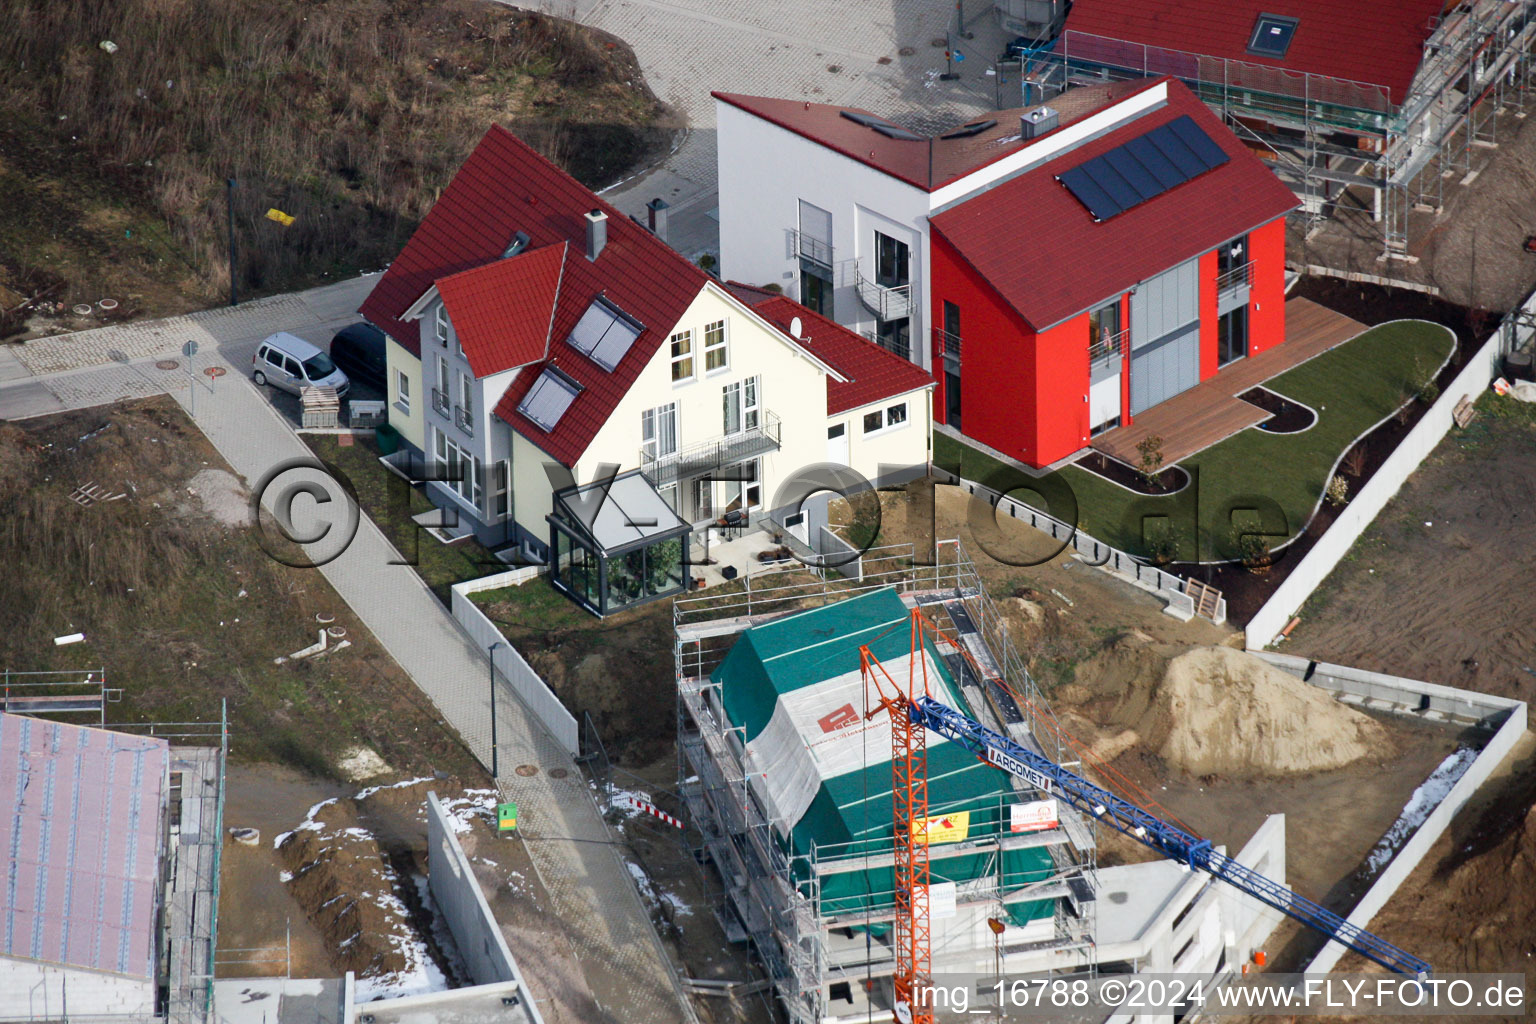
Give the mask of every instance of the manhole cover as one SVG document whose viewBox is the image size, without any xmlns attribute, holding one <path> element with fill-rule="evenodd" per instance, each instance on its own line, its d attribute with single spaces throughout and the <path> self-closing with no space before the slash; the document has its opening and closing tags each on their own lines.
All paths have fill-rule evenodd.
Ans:
<svg viewBox="0 0 1536 1024">
<path fill-rule="evenodd" d="M 88 304 L 77 304 L 72 307 L 72 311 L 77 315 L 83 316 L 88 315 L 93 312 L 93 307 Z"/>
<path fill-rule="evenodd" d="M 180 365 L 178 361 L 173 359 L 158 360 L 155 364 L 156 368 L 163 371 L 168 371 L 177 369 Z"/>
<path fill-rule="evenodd" d="M 524 764 L 516 767 L 515 771 L 517 775 L 527 777 L 532 776 L 537 774 L 539 770 L 537 766 L 529 764 Z"/>
<path fill-rule="evenodd" d="M 96 303 L 100 309 L 104 311 L 109 311 L 117 309 L 119 304 L 116 299 L 108 298 L 103 298 Z"/>
<path fill-rule="evenodd" d="M 549 770 L 547 774 L 554 779 L 562 779 L 567 777 L 569 773 L 566 769 L 560 768 L 556 768 Z"/>
<path fill-rule="evenodd" d="M 938 37 L 930 40 L 930 46 L 937 48 L 944 48 L 947 44 L 947 40 L 943 37 Z"/>
<path fill-rule="evenodd" d="M 827 65 L 827 71 L 834 74 L 842 72 L 842 66 L 833 64 L 835 65 Z"/>
<path fill-rule="evenodd" d="M 903 57 L 915 55 L 915 48 L 910 46 L 903 46 L 898 51 L 898 55 Z"/>
<path fill-rule="evenodd" d="M 204 374 L 211 378 L 216 378 L 225 375 L 227 371 L 223 367 L 217 366 L 209 366 L 204 369 Z"/>
</svg>

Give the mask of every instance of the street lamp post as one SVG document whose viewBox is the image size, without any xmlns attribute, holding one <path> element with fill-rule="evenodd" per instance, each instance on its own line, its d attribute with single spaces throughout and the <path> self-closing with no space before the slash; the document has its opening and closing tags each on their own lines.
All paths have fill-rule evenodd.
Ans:
<svg viewBox="0 0 1536 1024">
<path fill-rule="evenodd" d="M 496 695 L 494 653 L 498 647 L 504 646 L 503 641 L 496 641 L 489 646 L 488 653 L 490 692 L 490 712 L 492 769 L 493 779 L 499 780 L 498 750 L 496 716 Z"/>
</svg>

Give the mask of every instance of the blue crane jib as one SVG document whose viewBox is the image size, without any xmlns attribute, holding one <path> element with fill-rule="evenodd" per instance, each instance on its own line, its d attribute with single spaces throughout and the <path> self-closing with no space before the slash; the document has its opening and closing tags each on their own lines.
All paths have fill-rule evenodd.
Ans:
<svg viewBox="0 0 1536 1024">
<path fill-rule="evenodd" d="M 1389 970 L 1416 976 L 1428 975 L 1431 965 L 1379 937 L 1352 924 L 1326 908 L 1214 850 L 1212 844 L 1159 819 L 1146 810 L 1098 786 L 928 696 L 920 696 L 907 703 L 910 721 L 960 744 L 976 756 L 1042 790 L 1052 792 L 1080 810 L 1166 856 L 1206 872 L 1317 931 Z"/>
</svg>

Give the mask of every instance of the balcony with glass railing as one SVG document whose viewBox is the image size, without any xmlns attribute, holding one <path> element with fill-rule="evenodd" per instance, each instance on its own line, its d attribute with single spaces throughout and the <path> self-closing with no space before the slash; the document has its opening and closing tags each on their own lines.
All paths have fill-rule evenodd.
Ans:
<svg viewBox="0 0 1536 1024">
<path fill-rule="evenodd" d="M 704 475 L 745 460 L 779 450 L 781 446 L 781 419 L 771 411 L 761 409 L 758 425 L 733 433 L 703 441 L 664 455 L 644 449 L 640 452 L 639 463 L 642 472 L 658 487 Z"/>
<path fill-rule="evenodd" d="M 862 304 L 882 321 L 889 321 L 910 317 L 912 310 L 912 288 L 911 283 L 897 286 L 888 286 L 866 276 L 856 268 L 855 275 L 856 290 Z"/>
</svg>

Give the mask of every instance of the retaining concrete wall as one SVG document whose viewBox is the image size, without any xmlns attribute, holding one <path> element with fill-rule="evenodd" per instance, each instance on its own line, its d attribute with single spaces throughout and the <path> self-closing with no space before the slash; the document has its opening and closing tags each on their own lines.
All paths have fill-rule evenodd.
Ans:
<svg viewBox="0 0 1536 1024">
<path fill-rule="evenodd" d="M 1324 689 L 1388 703 L 1400 708 L 1418 708 L 1481 723 L 1495 731 L 1477 758 L 1391 860 L 1347 917 L 1348 923 L 1367 929 L 1372 919 L 1409 876 L 1449 826 L 1453 818 L 1510 753 L 1527 729 L 1527 707 L 1524 702 L 1440 685 L 1267 652 L 1256 652 L 1261 658 Z M 1346 951 L 1340 944 L 1329 942 L 1304 969 L 1307 973 L 1331 971 Z"/>
<path fill-rule="evenodd" d="M 446 923 L 475 987 L 452 991 L 453 1000 L 481 1001 L 492 992 L 516 999 L 516 1005 L 505 1008 L 506 1019 L 515 1024 L 542 1024 L 542 1020 L 515 961 L 452 826 L 435 793 L 428 793 L 428 885 L 436 911 Z M 445 1009 L 448 996 L 437 994 L 420 998 L 436 1009 Z"/>
<path fill-rule="evenodd" d="M 580 755 L 579 731 L 576 719 L 495 625 L 470 598 L 470 594 L 524 583 L 538 574 L 537 567 L 526 567 L 452 585 L 451 610 L 456 621 L 494 664 L 498 686 L 507 686 L 571 756 Z"/>
<path fill-rule="evenodd" d="M 1332 570 L 1429 453 L 1438 445 L 1452 427 L 1454 408 L 1462 398 L 1477 399 L 1497 374 L 1505 342 L 1501 332 L 1497 332 L 1469 359 L 1465 367 L 1307 553 L 1299 561 L 1246 626 L 1246 645 L 1251 651 L 1271 645 L 1288 621 Z"/>
</svg>

